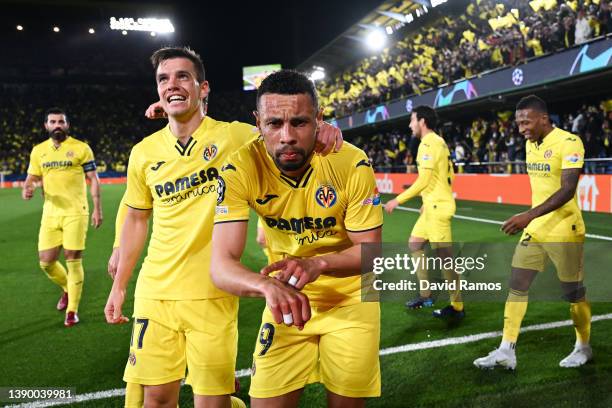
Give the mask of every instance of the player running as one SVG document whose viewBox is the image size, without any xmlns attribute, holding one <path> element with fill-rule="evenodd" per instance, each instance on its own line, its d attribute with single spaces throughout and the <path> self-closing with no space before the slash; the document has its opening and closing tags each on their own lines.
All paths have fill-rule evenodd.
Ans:
<svg viewBox="0 0 612 408">
<path fill-rule="evenodd" d="M 418 178 L 410 188 L 400 194 L 394 199 L 385 204 L 385 210 L 391 214 L 397 206 L 419 195 L 422 197 L 421 213 L 409 236 L 409 248 L 413 257 L 424 257 L 424 245 L 428 242 L 436 250 L 437 256 L 443 258 L 452 257 L 452 242 L 451 221 L 456 209 L 455 201 L 452 192 L 452 183 L 454 176 L 453 164 L 450 159 L 449 149 L 444 140 L 433 131 L 437 125 L 438 119 L 434 110 L 427 106 L 418 106 L 412 111 L 410 125 L 413 135 L 421 140 L 417 154 Z M 450 305 L 438 310 L 434 310 L 433 316 L 440 318 L 462 319 L 465 315 L 464 307 L 459 289 L 450 292 Z M 420 296 L 406 303 L 406 308 L 413 309 L 433 306 L 434 300 L 430 290 L 420 290 Z M 428 273 L 425 263 L 419 263 L 416 274 L 419 281 L 428 280 Z M 457 282 L 459 278 L 453 270 L 445 269 L 444 274 L 445 279 L 450 282 Z"/>
<path fill-rule="evenodd" d="M 94 205 L 91 222 L 96 229 L 102 224 L 103 218 L 100 196 L 100 186 L 92 150 L 87 144 L 68 135 L 69 125 L 66 113 L 58 108 L 51 108 L 45 114 L 44 126 L 49 135 L 49 139 L 35 146 L 31 153 L 27 176 L 23 186 L 22 196 L 26 201 L 31 199 L 37 183 L 43 182 L 44 203 L 38 242 L 39 260 L 41 268 L 53 282 L 62 288 L 63 292 L 56 306 L 59 311 L 66 310 L 64 325 L 70 327 L 79 323 L 78 310 L 82 293 L 84 278 L 82 259 L 88 226 L 89 210 L 86 189 L 86 178 L 90 183 L 90 192 Z M 66 268 L 57 259 L 63 246 Z"/>
<path fill-rule="evenodd" d="M 473 364 L 480 368 L 504 367 L 508 369 L 515 369 L 517 364 L 515 349 L 522 321 L 527 310 L 529 289 L 536 275 L 544 270 L 546 258 L 550 258 L 556 269 L 565 298 L 570 304 L 570 313 L 575 326 L 576 340 L 573 351 L 559 363 L 561 367 L 579 367 L 592 359 L 592 350 L 589 342 L 591 323 L 591 308 L 586 299 L 586 289 L 583 285 L 583 245 L 585 237 L 585 227 L 577 201 L 576 190 L 584 158 L 584 148 L 581 139 L 577 136 L 551 125 L 546 103 L 533 94 L 520 100 L 516 107 L 516 119 L 520 132 L 527 140 L 526 148 L 527 154 L 526 160 L 532 193 L 532 208 L 505 221 L 502 227 L 503 233 L 512 234 L 524 230 L 513 255 L 510 291 L 505 306 L 503 336 L 500 346 L 485 357 L 476 359 Z"/>
</svg>

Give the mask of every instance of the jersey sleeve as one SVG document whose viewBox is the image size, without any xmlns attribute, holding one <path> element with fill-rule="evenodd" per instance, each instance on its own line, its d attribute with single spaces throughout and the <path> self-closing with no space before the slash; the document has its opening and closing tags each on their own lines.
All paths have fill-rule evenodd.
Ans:
<svg viewBox="0 0 612 408">
<path fill-rule="evenodd" d="M 113 248 L 118 248 L 120 245 L 120 241 L 123 225 L 127 215 L 128 207 L 125 202 L 127 193 L 126 191 L 123 196 L 119 205 L 117 212 L 115 223 L 115 235 L 114 239 Z"/>
<path fill-rule="evenodd" d="M 27 173 L 36 176 L 42 176 L 42 172 L 40 163 L 40 159 L 38 154 L 36 148 L 34 148 L 31 153 L 30 156 L 30 162 L 28 168 Z"/>
<path fill-rule="evenodd" d="M 354 160 L 346 187 L 347 189 L 348 202 L 345 220 L 345 228 L 350 232 L 358 232 L 370 230 L 382 226 L 383 219 L 380 195 L 377 188 L 374 174 L 372 168 L 368 166 L 359 166 L 360 161 L 368 160 L 364 152 Z"/>
<path fill-rule="evenodd" d="M 127 189 L 124 196 L 125 204 L 130 207 L 137 209 L 145 210 L 152 209 L 153 205 L 153 199 L 150 190 L 146 184 L 146 180 L 144 171 L 144 167 L 141 162 L 142 158 L 137 145 L 133 148 L 129 159 L 127 177 Z"/>
<path fill-rule="evenodd" d="M 82 165 L 83 169 L 86 173 L 91 171 L 95 171 L 96 169 L 96 165 L 93 152 L 89 145 L 85 145 L 83 150 Z"/>
<path fill-rule="evenodd" d="M 577 136 L 571 135 L 573 136 L 568 137 L 563 141 L 561 149 L 562 164 L 561 167 L 563 169 L 582 168 L 584 164 L 584 154 L 585 152 L 583 144 L 580 138 Z"/>
<path fill-rule="evenodd" d="M 429 142 L 421 142 L 418 149 L 417 156 L 417 165 L 419 170 L 424 169 L 429 169 L 433 170 L 435 166 L 435 163 L 439 155 L 439 150 L 433 143 Z"/>
<path fill-rule="evenodd" d="M 235 155 L 222 168 L 221 174 L 218 179 L 217 194 L 217 203 L 215 211 L 214 223 L 242 221 L 248 221 L 249 217 L 249 195 L 248 170 L 242 160 L 235 160 L 239 157 Z M 242 162 L 241 165 L 236 163 Z"/>
</svg>

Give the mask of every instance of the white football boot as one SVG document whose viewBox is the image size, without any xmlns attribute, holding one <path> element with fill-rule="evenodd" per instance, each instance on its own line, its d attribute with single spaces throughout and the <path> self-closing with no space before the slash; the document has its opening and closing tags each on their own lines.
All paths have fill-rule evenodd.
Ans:
<svg viewBox="0 0 612 408">
<path fill-rule="evenodd" d="M 473 363 L 476 367 L 483 369 L 492 369 L 497 366 L 500 366 L 506 369 L 511 370 L 515 370 L 517 363 L 515 351 L 514 349 L 507 349 L 497 348 L 488 354 L 487 356 L 476 359 Z"/>
<path fill-rule="evenodd" d="M 559 367 L 570 368 L 579 367 L 585 364 L 592 359 L 593 355 L 592 349 L 590 345 L 579 345 L 577 344 L 569 355 L 559 362 Z"/>
</svg>

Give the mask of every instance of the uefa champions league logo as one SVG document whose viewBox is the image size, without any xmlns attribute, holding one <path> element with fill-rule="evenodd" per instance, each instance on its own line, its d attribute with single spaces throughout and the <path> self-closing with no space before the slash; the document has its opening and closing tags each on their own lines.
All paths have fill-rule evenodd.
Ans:
<svg viewBox="0 0 612 408">
<path fill-rule="evenodd" d="M 519 68 L 517 68 L 513 71 L 512 76 L 512 81 L 515 86 L 518 86 L 522 85 L 524 78 L 523 70 Z"/>
</svg>

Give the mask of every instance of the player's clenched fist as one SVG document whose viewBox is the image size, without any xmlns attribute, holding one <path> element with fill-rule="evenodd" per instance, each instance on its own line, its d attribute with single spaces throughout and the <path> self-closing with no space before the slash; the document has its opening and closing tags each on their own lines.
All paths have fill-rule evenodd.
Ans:
<svg viewBox="0 0 612 408">
<path fill-rule="evenodd" d="M 304 326 L 311 316 L 310 304 L 307 296 L 304 294 L 276 279 L 267 279 L 262 291 L 266 300 L 267 305 L 271 312 L 276 323 L 279 324 L 284 323 L 289 326 L 294 325 L 301 330 Z"/>
<path fill-rule="evenodd" d="M 110 293 L 104 310 L 105 316 L 107 323 L 112 324 L 118 324 L 125 323 L 130 320 L 122 314 L 122 306 L 124 302 L 125 298 L 125 290 L 117 290 L 113 289 Z"/>
<path fill-rule="evenodd" d="M 305 285 L 314 281 L 323 273 L 328 265 L 326 261 L 316 257 L 308 258 L 297 259 L 287 258 L 269 265 L 263 268 L 260 273 L 264 275 L 268 275 L 275 271 L 279 271 L 275 276 L 276 279 L 295 287 L 296 289 L 301 290 Z"/>
</svg>

